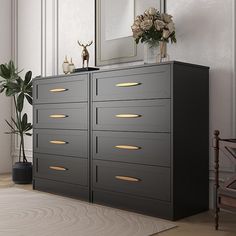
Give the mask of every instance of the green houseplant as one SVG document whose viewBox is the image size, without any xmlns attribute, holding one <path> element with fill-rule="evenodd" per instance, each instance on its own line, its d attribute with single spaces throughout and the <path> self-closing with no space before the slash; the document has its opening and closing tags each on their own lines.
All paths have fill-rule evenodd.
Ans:
<svg viewBox="0 0 236 236">
<path fill-rule="evenodd" d="M 32 182 L 32 163 L 27 161 L 25 150 L 25 144 L 24 139 L 25 135 L 31 136 L 32 124 L 28 121 L 28 117 L 26 113 L 23 114 L 23 110 L 26 99 L 32 106 L 32 72 L 28 71 L 25 75 L 24 80 L 19 76 L 20 73 L 11 60 L 9 63 L 3 64 L 0 65 L 0 93 L 4 92 L 7 97 L 13 97 L 13 104 L 15 112 L 15 118 L 11 117 L 11 121 L 5 120 L 11 131 L 5 133 L 10 134 L 19 135 L 20 140 L 20 144 L 18 160 L 13 166 L 13 181 L 16 183 L 28 183 Z"/>
</svg>

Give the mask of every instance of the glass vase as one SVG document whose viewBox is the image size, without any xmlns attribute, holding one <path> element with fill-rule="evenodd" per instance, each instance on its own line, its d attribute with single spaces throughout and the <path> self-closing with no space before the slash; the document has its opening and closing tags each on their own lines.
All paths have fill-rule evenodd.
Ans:
<svg viewBox="0 0 236 236">
<path fill-rule="evenodd" d="M 167 53 L 167 42 L 165 42 L 161 41 L 160 43 L 159 41 L 159 50 L 160 50 L 157 57 L 157 62 L 165 62 L 170 60 L 168 59 L 170 59 L 168 54 Z"/>
<path fill-rule="evenodd" d="M 147 64 L 153 63 L 157 63 L 158 49 L 158 45 L 152 45 L 148 43 L 145 43 L 144 46 L 144 63 Z"/>
</svg>

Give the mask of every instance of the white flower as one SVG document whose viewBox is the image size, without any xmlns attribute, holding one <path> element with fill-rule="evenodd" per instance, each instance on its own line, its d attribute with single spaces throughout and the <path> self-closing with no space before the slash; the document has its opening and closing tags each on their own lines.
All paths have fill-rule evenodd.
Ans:
<svg viewBox="0 0 236 236">
<path fill-rule="evenodd" d="M 138 19 L 135 20 L 133 25 L 135 25 L 139 27 L 141 23 L 142 22 Z"/>
<path fill-rule="evenodd" d="M 134 30 L 132 28 L 133 32 L 133 37 L 136 39 L 140 37 L 143 33 L 143 31 L 139 28 L 138 28 Z"/>
<path fill-rule="evenodd" d="M 165 23 L 170 23 L 172 20 L 172 16 L 165 13 L 163 13 L 162 12 L 161 17 Z"/>
<path fill-rule="evenodd" d="M 138 29 L 139 27 L 136 25 L 134 23 L 131 27 L 132 31 L 134 31 Z"/>
<path fill-rule="evenodd" d="M 175 30 L 175 26 L 172 20 L 167 26 L 167 27 L 170 32 L 170 34 L 174 32 Z"/>
<path fill-rule="evenodd" d="M 141 15 L 140 15 L 136 17 L 135 21 L 137 21 L 141 22 L 143 20 L 143 16 Z"/>
<path fill-rule="evenodd" d="M 154 8 L 152 7 L 151 6 L 148 10 L 149 15 L 153 15 L 152 16 L 156 14 L 157 12 L 158 11 Z"/>
<path fill-rule="evenodd" d="M 146 11 L 145 9 L 144 16 L 146 15 L 147 17 L 149 14 L 148 8 Z"/>
<path fill-rule="evenodd" d="M 148 14 L 146 14 L 143 16 L 143 20 L 142 21 L 148 20 L 152 20 L 153 18 L 154 17 Z"/>
<path fill-rule="evenodd" d="M 154 23 L 155 28 L 159 31 L 165 27 L 165 23 L 164 22 L 160 20 L 156 20 Z"/>
<path fill-rule="evenodd" d="M 141 29 L 145 30 L 149 30 L 152 26 L 153 25 L 152 20 L 145 20 L 143 21 L 142 21 L 140 25 Z"/>
<path fill-rule="evenodd" d="M 143 34 L 143 32 L 139 25 L 138 26 L 135 22 L 131 27 L 133 33 L 133 37 L 136 38 L 137 38 Z"/>
<path fill-rule="evenodd" d="M 170 35 L 170 31 L 169 30 L 165 30 L 164 28 L 163 32 L 162 37 L 163 35 L 163 38 L 167 39 Z"/>
</svg>

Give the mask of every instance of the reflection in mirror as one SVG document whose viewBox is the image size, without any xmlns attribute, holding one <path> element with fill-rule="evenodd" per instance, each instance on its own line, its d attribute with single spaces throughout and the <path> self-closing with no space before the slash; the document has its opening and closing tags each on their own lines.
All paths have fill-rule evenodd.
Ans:
<svg viewBox="0 0 236 236">
<path fill-rule="evenodd" d="M 127 62 L 140 61 L 143 59 L 143 44 L 136 45 L 133 37 L 131 27 L 133 23 L 136 16 L 141 14 L 150 7 L 154 7 L 161 12 L 165 11 L 164 10 L 164 6 L 165 0 L 95 0 L 96 6 L 96 42 L 95 46 L 96 62 L 96 66 L 100 66 L 105 65 L 121 63 Z"/>
<path fill-rule="evenodd" d="M 105 40 L 112 40 L 124 37 L 127 37 L 132 36 L 132 33 L 129 26 L 133 24 L 134 14 L 134 0 L 102 0 L 102 1 L 105 6 L 105 18 L 106 16 L 105 25 Z"/>
</svg>

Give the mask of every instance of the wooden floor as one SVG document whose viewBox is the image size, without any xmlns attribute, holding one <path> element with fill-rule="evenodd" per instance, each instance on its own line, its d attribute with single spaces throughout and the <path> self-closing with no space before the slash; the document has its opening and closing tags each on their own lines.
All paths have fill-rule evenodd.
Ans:
<svg viewBox="0 0 236 236">
<path fill-rule="evenodd" d="M 225 212 L 220 212 L 220 226 L 218 231 L 214 231 L 214 214 L 211 210 L 191 217 L 185 218 L 179 221 L 175 221 L 178 227 L 158 234 L 160 236 L 236 236 L 236 214 L 233 214 Z M 11 181 L 11 177 L 8 173 L 4 175 L 0 175 L 0 188 L 15 187 L 21 188 L 29 190 L 33 190 L 31 185 L 16 185 Z"/>
</svg>

